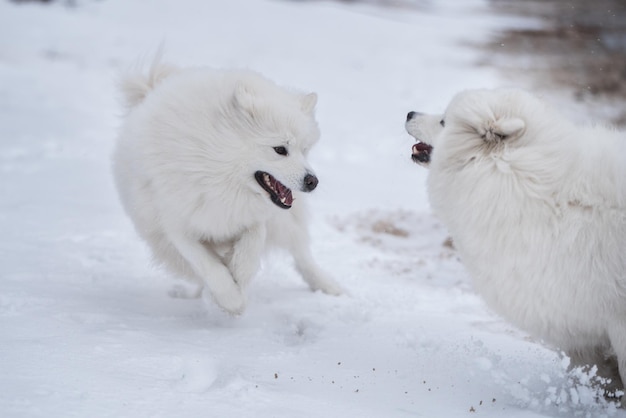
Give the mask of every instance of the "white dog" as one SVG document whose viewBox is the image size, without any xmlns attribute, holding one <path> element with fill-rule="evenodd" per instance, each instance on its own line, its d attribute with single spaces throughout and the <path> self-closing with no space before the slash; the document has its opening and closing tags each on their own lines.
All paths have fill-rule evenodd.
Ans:
<svg viewBox="0 0 626 418">
<path fill-rule="evenodd" d="M 562 118 L 539 99 L 519 90 L 478 90 L 460 93 L 451 102 L 443 115 L 426 115 L 411 111 L 407 117 L 406 130 L 419 141 L 413 147 L 412 158 L 418 163 L 429 167 L 428 184 L 430 202 L 434 211 L 446 225 L 478 291 L 493 309 L 521 328 L 567 352 L 575 365 L 596 364 L 603 375 L 613 379 L 612 389 L 623 388 L 620 380 L 626 382 L 626 137 L 611 129 L 577 127 Z"/>
<path fill-rule="evenodd" d="M 156 261 L 178 275 L 196 280 L 204 288 L 203 297 L 214 300 L 223 309 L 236 315 L 245 309 L 244 289 L 259 268 L 261 256 L 268 247 L 274 245 L 288 249 L 294 257 L 296 267 L 311 289 L 336 295 L 341 293 L 340 287 L 317 266 L 310 253 L 304 194 L 316 188 L 318 181 L 307 161 L 307 154 L 320 136 L 314 113 L 317 97 L 315 93 L 303 94 L 289 91 L 250 71 L 220 71 L 203 68 L 179 69 L 161 64 L 156 60 L 148 74 L 129 75 L 122 80 L 122 89 L 130 111 L 121 130 L 114 156 L 114 172 L 120 198 L 138 233 L 149 245 Z"/>
</svg>

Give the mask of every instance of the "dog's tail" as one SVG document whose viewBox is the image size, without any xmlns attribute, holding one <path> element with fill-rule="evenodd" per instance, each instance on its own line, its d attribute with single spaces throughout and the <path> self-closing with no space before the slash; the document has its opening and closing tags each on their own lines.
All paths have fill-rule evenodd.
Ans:
<svg viewBox="0 0 626 418">
<path fill-rule="evenodd" d="M 129 110 L 141 103 L 148 94 L 152 90 L 167 77 L 179 71 L 177 67 L 162 63 L 162 48 L 160 48 L 153 60 L 147 74 L 142 70 L 140 65 L 122 75 L 119 81 L 119 86 L 122 93 L 125 104 L 128 110 Z"/>
</svg>

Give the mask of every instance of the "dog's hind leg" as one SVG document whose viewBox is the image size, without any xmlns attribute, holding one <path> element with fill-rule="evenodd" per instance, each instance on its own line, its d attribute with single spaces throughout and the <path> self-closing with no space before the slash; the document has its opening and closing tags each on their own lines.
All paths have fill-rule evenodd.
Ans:
<svg viewBox="0 0 626 418">
<path fill-rule="evenodd" d="M 312 257 L 307 247 L 305 252 L 296 250 L 293 254 L 297 271 L 301 274 L 304 280 L 312 290 L 320 290 L 325 293 L 332 295 L 340 295 L 345 291 L 324 271 L 319 267 Z"/>
<path fill-rule="evenodd" d="M 191 265 L 195 272 L 202 280 L 205 286 L 203 293 L 204 299 L 212 299 L 222 308 L 232 314 L 236 315 L 242 313 L 245 307 L 245 300 L 240 287 L 234 280 L 229 270 L 223 263 L 219 256 L 210 248 L 205 245 L 200 241 L 187 237 L 182 234 L 169 234 L 169 237 L 181 256 Z"/>
<path fill-rule="evenodd" d="M 272 242 L 289 251 L 294 258 L 296 270 L 300 273 L 302 277 L 312 290 L 320 290 L 325 293 L 333 295 L 339 295 L 345 292 L 331 277 L 331 276 L 321 269 L 314 260 L 310 250 L 310 243 L 306 213 L 305 207 L 301 205 L 294 205 L 290 211 L 289 216 L 270 220 L 267 226 L 268 241 Z"/>
<path fill-rule="evenodd" d="M 619 388 L 624 392 L 624 383 L 626 383 L 626 320 L 623 318 L 616 318 L 609 328 L 609 336 L 612 348 L 616 356 L 619 375 L 621 378 L 621 384 Z M 626 408 L 626 395 L 622 395 L 621 402 L 622 408 Z"/>
<path fill-rule="evenodd" d="M 315 261 L 310 251 L 308 231 L 302 226 L 300 229 L 291 235 L 288 248 L 294 258 L 296 270 L 300 273 L 304 280 L 312 290 L 320 290 L 325 293 L 333 295 L 339 295 L 345 292 L 325 271 L 321 269 Z"/>
<path fill-rule="evenodd" d="M 604 392 L 605 399 L 615 401 L 616 399 L 616 393 L 621 392 L 623 388 L 622 380 L 619 375 L 617 360 L 611 348 L 606 345 L 604 341 L 602 345 L 576 349 L 566 352 L 571 361 L 569 371 L 580 368 L 585 372 L 589 372 L 595 367 L 595 377 L 601 378 L 593 385 L 598 385 Z"/>
</svg>

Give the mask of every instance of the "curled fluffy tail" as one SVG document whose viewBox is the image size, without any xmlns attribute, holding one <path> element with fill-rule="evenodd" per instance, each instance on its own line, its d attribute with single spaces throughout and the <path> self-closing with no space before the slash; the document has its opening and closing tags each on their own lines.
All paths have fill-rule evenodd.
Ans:
<svg viewBox="0 0 626 418">
<path fill-rule="evenodd" d="M 160 50 L 155 57 L 147 73 L 141 70 L 141 65 L 122 75 L 119 84 L 126 106 L 129 110 L 141 103 L 151 90 L 153 90 L 159 83 L 172 74 L 177 72 L 179 68 L 161 62 L 162 55 Z"/>
</svg>

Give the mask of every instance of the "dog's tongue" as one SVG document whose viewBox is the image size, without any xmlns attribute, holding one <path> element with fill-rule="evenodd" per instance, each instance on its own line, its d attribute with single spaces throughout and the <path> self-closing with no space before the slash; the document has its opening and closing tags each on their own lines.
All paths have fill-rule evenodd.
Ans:
<svg viewBox="0 0 626 418">
<path fill-rule="evenodd" d="M 421 164 L 425 164 L 430 162 L 430 155 L 433 148 L 429 145 L 419 141 L 412 146 L 412 155 L 411 157 L 414 162 Z"/>
<path fill-rule="evenodd" d="M 278 198 L 281 202 L 283 204 L 287 206 L 291 206 L 293 202 L 293 198 L 291 190 L 274 178 L 271 179 L 273 188 L 277 193 Z"/>
<path fill-rule="evenodd" d="M 417 143 L 413 145 L 412 150 L 414 154 L 417 154 L 421 152 L 431 152 L 432 148 L 433 147 L 429 145 L 422 142 L 417 142 Z"/>
<path fill-rule="evenodd" d="M 285 191 L 281 191 L 280 196 L 281 202 L 287 206 L 291 206 L 293 203 L 293 198 L 292 193 L 290 189 L 286 189 Z"/>
</svg>

